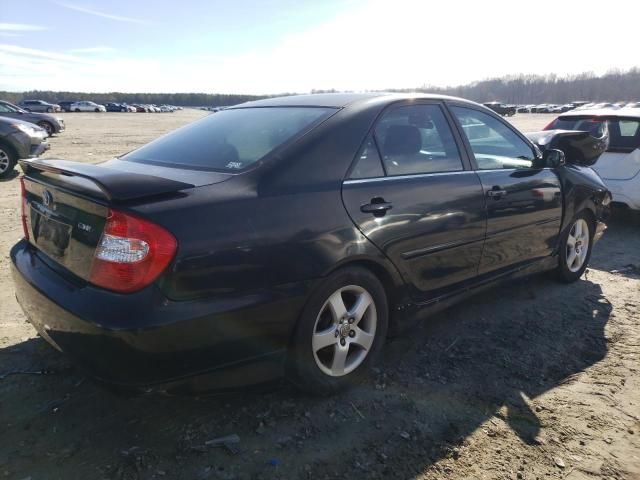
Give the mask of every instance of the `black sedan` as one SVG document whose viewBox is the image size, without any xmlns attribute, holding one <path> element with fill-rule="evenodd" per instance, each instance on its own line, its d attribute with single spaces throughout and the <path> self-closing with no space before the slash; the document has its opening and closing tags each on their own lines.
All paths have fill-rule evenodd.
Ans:
<svg viewBox="0 0 640 480">
<path fill-rule="evenodd" d="M 478 104 L 451 97 L 385 94 L 325 94 L 268 99 L 231 107 L 182 128 L 121 157 L 99 165 L 53 160 L 23 161 L 23 238 L 10 252 L 17 299 L 39 335 L 103 381 L 124 386 L 165 389 L 185 386 L 221 389 L 268 381 L 283 374 L 303 389 L 323 394 L 338 391 L 363 377 L 390 333 L 401 331 L 415 319 L 468 296 L 494 282 L 553 268 L 562 282 L 576 281 L 586 269 L 594 243 L 602 234 L 610 200 L 606 187 L 590 168 L 566 162 L 560 150 L 541 151 L 494 112 Z"/>
</svg>

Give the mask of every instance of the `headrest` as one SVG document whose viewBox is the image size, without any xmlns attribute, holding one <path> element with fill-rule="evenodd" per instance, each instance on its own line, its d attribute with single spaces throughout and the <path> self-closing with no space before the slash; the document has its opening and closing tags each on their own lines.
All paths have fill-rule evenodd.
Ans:
<svg viewBox="0 0 640 480">
<path fill-rule="evenodd" d="M 384 151 L 384 155 L 401 155 L 414 154 L 419 152 L 422 145 L 422 141 L 419 129 L 417 127 L 410 125 L 392 125 L 388 127 L 385 139 L 383 151 Z"/>
</svg>

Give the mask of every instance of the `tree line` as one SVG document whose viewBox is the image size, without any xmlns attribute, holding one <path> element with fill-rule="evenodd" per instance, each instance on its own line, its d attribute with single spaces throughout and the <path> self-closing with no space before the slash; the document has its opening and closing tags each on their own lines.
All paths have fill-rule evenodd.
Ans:
<svg viewBox="0 0 640 480">
<path fill-rule="evenodd" d="M 425 85 L 416 90 L 422 92 L 437 93 L 456 96 L 479 102 L 496 101 L 518 104 L 533 104 L 548 103 L 561 104 L 580 100 L 606 102 L 627 101 L 640 101 L 640 68 L 636 67 L 626 71 L 612 71 L 600 76 L 590 72 L 567 76 L 549 75 L 529 75 L 521 74 L 484 80 L 461 86 L 441 88 Z"/>
<path fill-rule="evenodd" d="M 266 97 L 262 96 L 235 94 L 178 93 L 123 93 L 119 92 L 99 93 L 65 92 L 34 90 L 25 92 L 14 92 L 0 91 L 0 99 L 14 103 L 18 103 L 24 99 L 36 99 L 54 103 L 62 101 L 74 101 L 89 100 L 101 104 L 112 102 L 134 104 L 155 104 L 160 105 L 164 104 L 182 106 L 229 106 Z"/>
<path fill-rule="evenodd" d="M 438 87 L 426 85 L 411 89 L 389 89 L 386 91 L 436 93 L 456 96 L 480 102 L 499 101 L 508 103 L 525 104 L 553 103 L 560 104 L 577 100 L 600 101 L 640 101 L 640 68 L 636 67 L 626 71 L 615 70 L 599 76 L 589 72 L 569 76 L 547 75 L 531 75 L 521 74 L 489 79 L 454 87 Z M 85 100 L 91 100 L 99 103 L 118 102 L 150 104 L 166 104 L 184 106 L 227 106 L 268 97 L 266 96 L 235 94 L 180 93 L 123 93 L 117 92 L 101 93 L 63 92 L 34 90 L 26 92 L 12 92 L 0 91 L 0 98 L 16 104 L 24 99 L 38 99 L 50 102 Z M 336 92 L 335 88 L 330 90 L 312 90 L 313 93 Z"/>
</svg>

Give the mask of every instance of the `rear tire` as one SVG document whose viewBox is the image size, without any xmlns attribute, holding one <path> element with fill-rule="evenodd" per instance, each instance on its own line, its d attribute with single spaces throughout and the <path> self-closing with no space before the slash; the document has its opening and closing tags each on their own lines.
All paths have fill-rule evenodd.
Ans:
<svg viewBox="0 0 640 480">
<path fill-rule="evenodd" d="M 361 382 L 383 346 L 388 328 L 388 306 L 385 290 L 376 276 L 366 269 L 358 267 L 348 267 L 335 272 L 324 280 L 311 295 L 299 321 L 289 351 L 287 369 L 288 378 L 301 389 L 314 394 L 330 395 Z"/>
<path fill-rule="evenodd" d="M 0 144 L 0 179 L 8 177 L 13 171 L 17 163 L 18 157 L 13 149 L 3 144 Z"/>
<path fill-rule="evenodd" d="M 98 112 L 101 110 L 99 108 L 95 108 L 94 111 L 94 112 Z"/>
<path fill-rule="evenodd" d="M 53 113 L 53 109 L 50 107 L 48 107 L 46 111 L 48 112 L 46 113 Z"/>
<path fill-rule="evenodd" d="M 573 219 L 571 225 L 562 237 L 560 244 L 560 251 L 558 257 L 557 275 L 560 280 L 566 283 L 571 283 L 579 279 L 587 268 L 592 253 L 593 237 L 595 231 L 592 219 L 587 213 L 583 211 L 576 215 Z"/>
<path fill-rule="evenodd" d="M 76 112 L 80 112 L 80 109 L 76 108 L 75 111 Z"/>
</svg>

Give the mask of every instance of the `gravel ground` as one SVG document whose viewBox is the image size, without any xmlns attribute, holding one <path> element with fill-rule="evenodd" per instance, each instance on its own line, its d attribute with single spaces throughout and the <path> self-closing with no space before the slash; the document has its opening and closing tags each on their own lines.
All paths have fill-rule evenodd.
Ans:
<svg viewBox="0 0 640 480">
<path fill-rule="evenodd" d="M 546 273 L 496 287 L 430 319 L 405 336 L 389 341 L 382 359 L 369 382 L 331 399 L 309 398 L 284 383 L 266 391 L 199 397 L 124 396 L 97 386 L 35 335 L 14 300 L 13 286 L 8 275 L 10 246 L 20 237 L 18 181 L 15 177 L 0 184 L 0 478 L 19 479 L 175 479 L 409 478 L 424 479 L 640 479 L 640 218 L 617 211 L 603 240 L 596 246 L 589 270 L 579 282 L 562 286 Z M 49 156 L 91 162 L 117 155 L 205 114 L 193 109 L 171 114 L 64 114 L 68 130 L 53 140 Z M 547 115 L 518 115 L 510 120 L 523 130 L 540 130 L 551 118 Z M 217 447 L 212 440 L 229 434 L 240 437 L 228 447 Z"/>
</svg>

